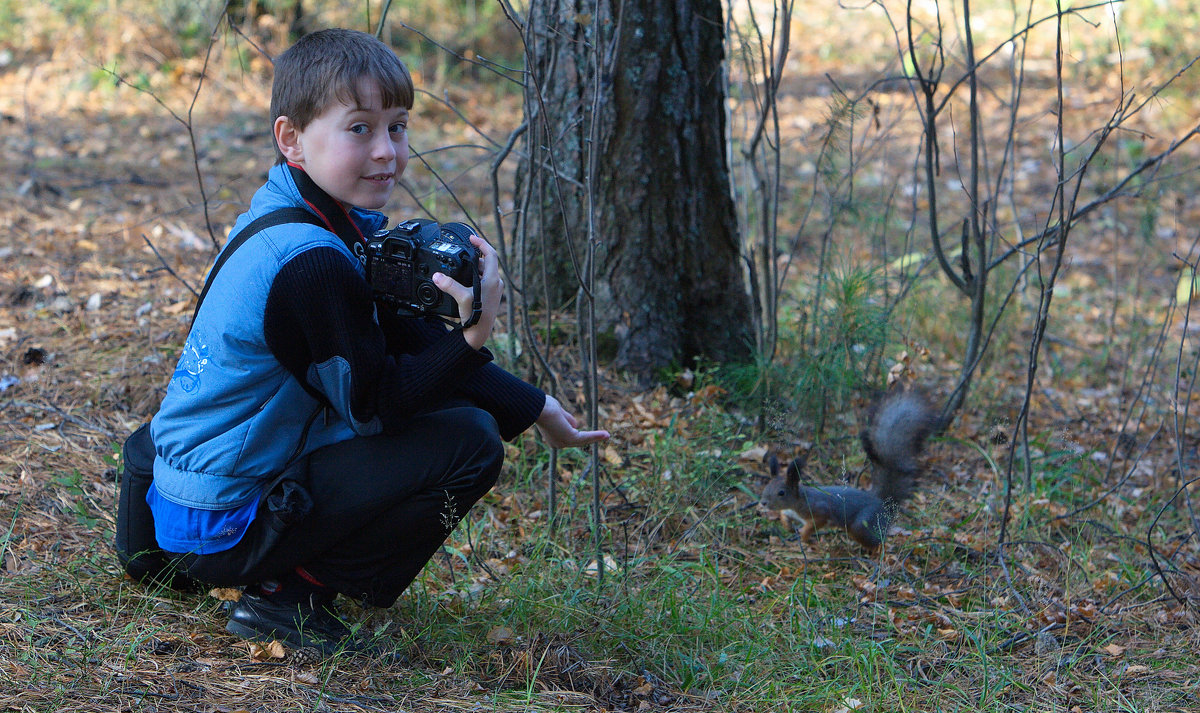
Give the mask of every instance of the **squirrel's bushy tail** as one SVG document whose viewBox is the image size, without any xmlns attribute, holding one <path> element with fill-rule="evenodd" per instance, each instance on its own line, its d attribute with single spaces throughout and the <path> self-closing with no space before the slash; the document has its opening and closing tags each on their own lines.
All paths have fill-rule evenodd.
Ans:
<svg viewBox="0 0 1200 713">
<path fill-rule="evenodd" d="M 910 498 L 916 487 L 920 470 L 917 459 L 923 450 L 926 440 L 935 430 L 937 423 L 937 412 L 924 391 L 916 389 L 903 389 L 890 392 L 877 401 L 867 414 L 867 423 L 860 436 L 864 450 L 874 467 L 872 491 L 883 501 L 898 503 Z"/>
</svg>

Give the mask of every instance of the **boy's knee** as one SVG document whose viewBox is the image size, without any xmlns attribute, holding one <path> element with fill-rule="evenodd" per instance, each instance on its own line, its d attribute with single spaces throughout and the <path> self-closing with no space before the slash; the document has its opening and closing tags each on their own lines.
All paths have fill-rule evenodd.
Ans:
<svg viewBox="0 0 1200 713">
<path fill-rule="evenodd" d="M 472 454 L 472 460 L 478 469 L 480 486 L 486 485 L 485 490 L 491 487 L 498 477 L 504 459 L 504 447 L 495 418 L 485 410 L 475 407 L 461 407 L 453 410 L 454 427 L 465 449 Z"/>
</svg>

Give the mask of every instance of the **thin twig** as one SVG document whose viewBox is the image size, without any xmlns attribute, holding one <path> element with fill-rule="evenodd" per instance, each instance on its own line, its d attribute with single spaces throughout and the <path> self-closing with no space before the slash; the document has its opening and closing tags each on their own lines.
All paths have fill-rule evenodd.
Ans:
<svg viewBox="0 0 1200 713">
<path fill-rule="evenodd" d="M 195 297 L 199 298 L 199 293 L 182 277 L 175 272 L 170 266 L 154 244 L 150 240 L 143 232 L 142 238 L 158 258 L 163 269 L 187 288 Z"/>
<path fill-rule="evenodd" d="M 109 437 L 113 437 L 117 434 L 109 429 L 78 418 L 67 413 L 59 407 L 52 404 L 37 404 L 25 401 L 10 400 L 5 403 L 5 408 L 12 406 L 31 409 L 39 410 L 53 413 L 61 417 L 65 421 L 84 428 L 97 432 Z"/>
</svg>

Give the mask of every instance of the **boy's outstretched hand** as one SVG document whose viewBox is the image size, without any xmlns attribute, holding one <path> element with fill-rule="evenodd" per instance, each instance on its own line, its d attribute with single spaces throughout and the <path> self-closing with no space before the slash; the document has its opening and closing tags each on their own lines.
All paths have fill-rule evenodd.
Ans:
<svg viewBox="0 0 1200 713">
<path fill-rule="evenodd" d="M 606 430 L 582 431 L 578 430 L 578 423 L 575 417 L 564 409 L 557 399 L 547 393 L 545 406 L 535 423 L 547 444 L 553 448 L 580 447 L 608 439 L 611 435 Z"/>
<path fill-rule="evenodd" d="M 499 309 L 500 296 L 503 290 L 503 281 L 499 274 L 498 256 L 494 248 L 482 238 L 472 234 L 471 241 L 480 251 L 481 295 L 482 307 L 480 319 L 477 323 L 463 330 L 463 335 L 468 344 L 476 349 L 481 348 L 489 337 Z M 553 448 L 580 447 L 608 439 L 611 435 L 605 430 L 579 431 L 577 419 L 563 408 L 556 398 L 547 394 L 545 405 L 535 423 L 546 442 Z M 432 276 L 436 286 L 459 303 L 460 316 L 470 314 L 473 304 L 472 290 L 440 272 Z"/>
</svg>

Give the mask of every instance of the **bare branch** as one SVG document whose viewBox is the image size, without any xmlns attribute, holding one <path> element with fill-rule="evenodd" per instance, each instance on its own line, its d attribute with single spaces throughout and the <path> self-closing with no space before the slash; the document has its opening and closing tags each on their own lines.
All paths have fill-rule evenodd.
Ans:
<svg viewBox="0 0 1200 713">
<path fill-rule="evenodd" d="M 183 278 L 172 269 L 155 245 L 147 237 L 143 232 L 142 237 L 145 242 L 151 249 L 159 260 L 162 267 L 165 270 L 173 277 L 186 287 L 194 296 L 199 297 L 199 293 Z"/>
</svg>

